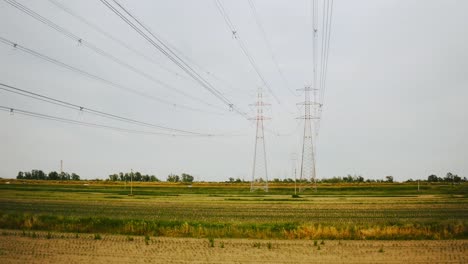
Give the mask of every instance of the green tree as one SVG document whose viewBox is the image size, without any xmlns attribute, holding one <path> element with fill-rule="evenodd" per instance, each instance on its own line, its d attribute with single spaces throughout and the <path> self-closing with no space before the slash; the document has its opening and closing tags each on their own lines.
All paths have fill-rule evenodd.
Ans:
<svg viewBox="0 0 468 264">
<path fill-rule="evenodd" d="M 194 181 L 194 177 L 188 174 L 184 173 L 181 174 L 182 178 L 182 182 L 188 183 L 192 183 Z"/>
<path fill-rule="evenodd" d="M 20 179 L 24 179 L 24 173 L 21 171 L 19 171 L 17 177 L 15 178 Z"/>
<path fill-rule="evenodd" d="M 386 177 L 386 182 L 393 183 L 394 179 L 393 180 L 393 176 L 386 176 L 385 179 Z"/>
<path fill-rule="evenodd" d="M 178 182 L 180 181 L 180 177 L 177 175 L 170 174 L 169 176 L 168 174 L 167 181 L 170 182 Z"/>
<path fill-rule="evenodd" d="M 194 177 L 188 174 L 184 173 L 182 173 L 181 176 L 181 180 L 182 182 L 186 182 L 190 183 L 194 181 Z"/>
<path fill-rule="evenodd" d="M 118 181 L 119 179 L 119 175 L 117 174 L 113 174 L 109 175 L 109 180 L 112 181 Z M 73 177 L 73 174 L 72 175 Z"/>
<path fill-rule="evenodd" d="M 432 174 L 428 176 L 428 180 L 426 181 L 431 182 L 436 182 L 438 181 L 438 177 L 436 175 Z"/>
<path fill-rule="evenodd" d="M 51 171 L 53 172 L 49 172 L 48 177 L 49 180 L 58 180 L 59 178 L 59 174 L 55 171 Z"/>
<path fill-rule="evenodd" d="M 150 177 L 150 181 L 153 182 L 159 182 L 160 181 L 155 175 L 151 175 Z"/>
<path fill-rule="evenodd" d="M 77 181 L 81 180 L 80 179 L 80 176 L 74 173 L 72 173 L 71 176 L 72 180 Z"/>
<path fill-rule="evenodd" d="M 142 181 L 142 177 L 141 173 L 137 171 L 137 173 L 136 171 L 133 175 L 133 181 Z"/>
</svg>

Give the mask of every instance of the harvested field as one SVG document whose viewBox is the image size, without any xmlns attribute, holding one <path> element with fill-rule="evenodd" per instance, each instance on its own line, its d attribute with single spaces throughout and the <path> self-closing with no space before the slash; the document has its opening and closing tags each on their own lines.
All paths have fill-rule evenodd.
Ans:
<svg viewBox="0 0 468 264">
<path fill-rule="evenodd" d="M 468 239 L 468 204 L 466 194 L 468 185 L 451 186 L 437 185 L 427 185 L 425 190 L 418 193 L 416 188 L 411 195 L 407 190 L 409 185 L 394 184 L 351 186 L 321 186 L 318 192 L 305 192 L 298 199 L 282 193 L 288 189 L 277 191 L 274 187 L 270 193 L 247 193 L 237 186 L 211 184 L 190 188 L 171 184 L 143 185 L 136 187 L 134 196 L 127 196 L 125 186 L 99 184 L 85 185 L 48 184 L 26 182 L 22 184 L 0 185 L 0 227 L 8 229 L 39 231 L 161 236 L 168 237 L 276 239 L 374 239 L 379 240 Z M 343 188 L 358 188 L 349 195 L 329 194 Z M 377 191 L 381 194 L 368 194 Z"/>
<path fill-rule="evenodd" d="M 318 240 L 316 246 L 312 240 L 259 240 L 237 239 L 215 239 L 211 247 L 209 239 L 153 237 L 146 238 L 141 236 L 102 235 L 102 239 L 96 239 L 93 234 L 48 233 L 44 232 L 25 233 L 21 231 L 3 230 L 0 239 L 0 258 L 3 263 L 312 263 L 443 263 L 468 263 L 468 240 L 448 240 L 388 241 L 375 240 L 371 241 L 328 240 L 322 241 Z"/>
</svg>

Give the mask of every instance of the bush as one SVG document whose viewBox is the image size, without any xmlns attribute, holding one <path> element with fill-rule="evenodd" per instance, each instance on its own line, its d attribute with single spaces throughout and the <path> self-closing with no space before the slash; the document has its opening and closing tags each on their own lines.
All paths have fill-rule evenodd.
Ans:
<svg viewBox="0 0 468 264">
<path fill-rule="evenodd" d="M 94 240 L 98 240 L 102 239 L 101 235 L 99 234 L 94 234 Z"/>
<path fill-rule="evenodd" d="M 210 238 L 208 239 L 209 243 L 209 247 L 214 247 L 214 238 Z"/>
</svg>

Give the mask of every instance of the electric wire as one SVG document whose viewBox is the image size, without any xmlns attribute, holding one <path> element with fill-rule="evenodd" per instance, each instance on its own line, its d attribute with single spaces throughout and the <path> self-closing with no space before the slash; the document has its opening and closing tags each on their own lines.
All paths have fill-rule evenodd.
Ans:
<svg viewBox="0 0 468 264">
<path fill-rule="evenodd" d="M 120 59 L 106 51 L 96 46 L 90 42 L 85 40 L 62 27 L 56 24 L 37 13 L 18 2 L 14 0 L 3 0 L 7 3 L 28 15 L 37 20 L 48 26 L 83 46 L 88 48 L 98 54 L 116 63 L 153 82 L 165 88 L 199 102 L 214 108 L 220 109 L 219 107 L 212 104 L 201 99 L 186 93 L 185 92 L 150 75 Z"/>
<path fill-rule="evenodd" d="M 256 6 L 252 0 L 248 0 L 249 5 L 256 23 L 261 33 L 261 35 L 270 53 L 272 61 L 273 61 L 280 76 L 285 85 L 292 95 L 297 96 L 298 96 L 291 88 L 288 81 L 280 67 L 272 48 L 271 44 L 267 36 L 266 32 L 264 28 L 257 12 Z"/>
<path fill-rule="evenodd" d="M 228 29 L 233 35 L 234 39 L 236 39 L 244 55 L 246 56 L 252 67 L 262 82 L 265 87 L 267 88 L 269 93 L 274 97 L 278 104 L 282 104 L 279 99 L 273 91 L 270 85 L 264 77 L 259 68 L 255 60 L 251 55 L 248 50 L 245 44 L 240 37 L 238 32 L 229 17 L 223 5 L 220 0 L 215 0 L 216 7 L 223 18 Z"/>
<path fill-rule="evenodd" d="M 142 37 L 150 43 L 154 47 L 162 53 L 198 83 L 216 97 L 229 107 L 229 109 L 234 111 L 245 118 L 248 118 L 247 114 L 243 112 L 219 91 L 182 59 L 157 36 L 146 27 L 133 15 L 124 7 L 116 1 L 113 1 L 124 13 L 120 11 L 106 0 L 100 0 L 105 6 L 124 21 L 128 25 L 132 28 Z M 128 16 L 139 25 L 139 27 L 132 22 L 127 16 Z"/>
<path fill-rule="evenodd" d="M 165 66 L 158 61 L 144 54 L 131 46 L 125 42 L 115 37 L 107 32 L 96 24 L 93 23 L 83 17 L 79 15 L 68 7 L 63 4 L 55 0 L 48 0 L 49 2 L 78 20 L 92 28 L 97 32 L 111 40 L 119 44 L 132 52 L 136 55 L 145 60 L 177 76 L 186 80 L 190 80 L 189 78 Z"/>
<path fill-rule="evenodd" d="M 320 91 L 319 100 L 320 106 L 318 110 L 318 116 L 321 117 L 322 113 L 322 109 L 326 88 L 326 78 L 328 70 L 328 62 L 329 52 L 331 33 L 333 13 L 333 0 L 324 0 L 322 11 L 322 34 L 321 47 L 320 70 L 321 68 L 319 79 Z M 318 137 L 319 132 L 320 128 L 320 120 L 318 120 L 316 127 L 316 136 Z"/>
<path fill-rule="evenodd" d="M 182 108 L 187 110 L 206 113 L 217 114 L 222 114 L 201 109 L 190 107 L 185 105 L 172 102 L 132 88 L 122 85 L 116 83 L 75 67 L 47 56 L 43 54 L 6 39 L 0 36 L 0 43 L 7 44 L 5 45 L 11 46 L 17 49 L 46 61 L 80 74 L 92 79 L 102 82 L 109 86 L 116 88 L 135 94 L 139 96 L 159 102 L 177 108 Z"/>
<path fill-rule="evenodd" d="M 102 128 L 116 131 L 136 134 L 149 135 L 167 136 L 176 137 L 214 137 L 211 135 L 195 135 L 173 134 L 158 132 L 148 131 L 136 130 L 118 127 L 89 122 L 85 122 L 61 117 L 54 116 L 40 113 L 16 108 L 4 106 L 0 106 L 0 111 L 10 112 L 10 114 L 19 114 L 48 120 L 55 121 L 63 123 L 79 125 L 96 128 Z"/>
<path fill-rule="evenodd" d="M 63 107 L 64 107 L 82 112 L 86 112 L 106 118 L 129 123 L 143 126 L 161 129 L 175 132 L 191 134 L 211 136 L 214 134 L 208 134 L 197 132 L 185 130 L 178 129 L 151 123 L 140 121 L 130 118 L 108 113 L 98 110 L 73 103 L 68 102 L 30 91 L 2 83 L 0 81 L 0 89 L 5 91 L 38 100 L 46 102 Z"/>
</svg>

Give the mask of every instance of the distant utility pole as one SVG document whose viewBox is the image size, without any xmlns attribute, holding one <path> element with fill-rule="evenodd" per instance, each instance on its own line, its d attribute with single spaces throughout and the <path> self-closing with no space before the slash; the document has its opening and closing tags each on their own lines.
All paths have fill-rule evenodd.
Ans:
<svg viewBox="0 0 468 264">
<path fill-rule="evenodd" d="M 131 191 L 130 196 L 133 196 L 133 169 L 131 169 L 131 175 L 130 173 L 131 179 Z"/>
<path fill-rule="evenodd" d="M 297 155 L 296 153 L 292 153 L 291 155 L 292 167 L 292 172 L 294 179 L 294 194 L 297 195 L 297 173 L 296 175 L 297 167 Z"/>
<path fill-rule="evenodd" d="M 258 88 L 257 101 L 254 105 L 257 111 L 256 117 L 250 119 L 256 121 L 256 134 L 254 151 L 254 155 L 252 177 L 251 186 L 250 191 L 252 192 L 257 189 L 262 189 L 266 192 L 268 192 L 268 181 L 267 162 L 265 145 L 264 132 L 264 120 L 268 119 L 263 114 L 263 107 L 267 105 L 263 101 L 263 96 L 261 88 Z"/>
<path fill-rule="evenodd" d="M 63 160 L 61 160 L 60 163 L 60 174 L 64 173 L 63 172 Z"/>
</svg>

